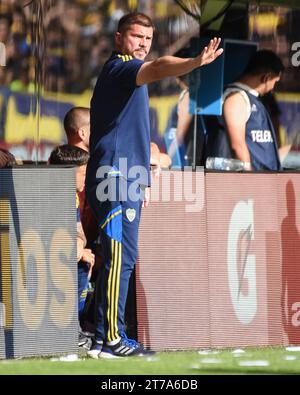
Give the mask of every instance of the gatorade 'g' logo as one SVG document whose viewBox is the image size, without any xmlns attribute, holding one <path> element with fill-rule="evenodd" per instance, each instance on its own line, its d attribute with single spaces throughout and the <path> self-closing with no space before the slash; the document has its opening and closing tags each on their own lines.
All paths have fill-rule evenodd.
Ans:
<svg viewBox="0 0 300 395">
<path fill-rule="evenodd" d="M 235 313 L 240 322 L 244 324 L 249 324 L 255 317 L 257 310 L 256 272 L 256 263 L 254 255 L 249 254 L 249 249 L 254 236 L 253 201 L 252 200 L 238 202 L 233 211 L 229 226 L 227 252 L 228 275 L 230 292 Z"/>
</svg>

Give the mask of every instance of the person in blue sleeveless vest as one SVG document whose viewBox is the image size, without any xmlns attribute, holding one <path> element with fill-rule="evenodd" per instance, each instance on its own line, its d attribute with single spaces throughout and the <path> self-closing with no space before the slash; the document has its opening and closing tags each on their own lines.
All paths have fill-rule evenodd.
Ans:
<svg viewBox="0 0 300 395">
<path fill-rule="evenodd" d="M 89 356 L 95 358 L 103 357 L 112 358 L 147 354 L 149 350 L 135 340 L 126 338 L 124 320 L 124 313 L 129 281 L 137 258 L 138 232 L 142 202 L 146 208 L 149 201 L 150 173 L 150 134 L 148 90 L 146 84 L 168 77 L 186 74 L 196 68 L 214 61 L 224 50 L 218 49 L 221 39 L 214 38 L 197 57 L 184 59 L 167 55 L 152 61 L 143 61 L 150 50 L 154 29 L 153 23 L 147 15 L 140 13 L 129 13 L 120 19 L 115 37 L 115 50 L 103 67 L 96 84 L 91 101 L 90 159 L 88 164 L 86 182 L 86 195 L 99 223 L 101 241 L 104 251 L 104 263 L 97 279 L 96 290 L 96 330 Z"/>
<path fill-rule="evenodd" d="M 276 136 L 270 115 L 260 99 L 260 97 L 272 91 L 276 83 L 280 80 L 284 67 L 281 60 L 274 52 L 267 50 L 260 50 L 253 54 L 242 76 L 239 81 L 228 86 L 224 93 L 223 118 L 231 151 L 234 157 L 246 163 L 247 170 L 264 170 L 279 171 L 281 167 Z M 218 154 L 222 157 L 222 152 Z"/>
</svg>

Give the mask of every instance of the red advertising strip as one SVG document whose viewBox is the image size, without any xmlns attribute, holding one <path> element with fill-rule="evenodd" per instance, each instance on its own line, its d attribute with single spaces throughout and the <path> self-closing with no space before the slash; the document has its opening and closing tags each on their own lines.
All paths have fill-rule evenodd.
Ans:
<svg viewBox="0 0 300 395">
<path fill-rule="evenodd" d="M 190 177 L 182 181 L 184 191 L 184 181 L 191 186 L 197 182 L 199 202 L 193 201 L 192 187 L 190 193 L 186 187 L 185 195 L 187 199 L 179 201 L 180 190 L 179 179 L 182 172 L 165 172 L 159 182 L 154 182 L 152 188 L 152 196 L 157 196 L 160 201 L 152 201 L 148 208 L 143 209 L 140 236 L 139 261 L 137 267 L 137 301 L 138 339 L 154 350 L 180 350 L 198 348 L 209 345 L 208 286 L 207 250 L 206 231 L 206 216 L 204 204 L 204 174 L 200 172 L 196 174 L 189 173 Z M 198 204 L 199 212 L 186 212 Z M 161 201 L 167 199 L 167 191 L 169 184 L 171 201 Z M 176 177 L 177 185 L 173 184 Z M 167 180 L 170 173 L 171 180 Z"/>
<path fill-rule="evenodd" d="M 155 350 L 194 349 L 205 347 L 224 347 L 293 344 L 300 344 L 300 211 L 297 207 L 297 198 L 300 194 L 300 174 L 282 174 L 268 173 L 246 174 L 224 173 L 192 173 L 192 178 L 183 180 L 185 184 L 191 183 L 190 194 L 184 193 L 182 201 L 178 199 L 180 184 L 177 178 L 183 177 L 181 172 L 171 172 L 172 178 L 169 202 L 163 192 L 169 180 L 163 179 L 152 186 L 156 200 L 143 212 L 140 236 L 140 255 L 137 273 L 138 339 Z M 198 211 L 187 212 L 186 206 L 192 202 L 193 192 L 201 183 L 203 197 Z"/>
<path fill-rule="evenodd" d="M 264 174 L 215 174 L 211 173 L 206 175 L 206 194 L 208 245 L 209 276 L 211 331 L 211 345 L 224 347 L 250 345 L 269 345 L 268 298 L 267 269 L 268 265 L 278 269 L 280 262 L 280 247 L 278 230 L 277 201 L 277 176 Z M 268 243 L 272 243 L 273 250 L 268 247 Z M 275 305 L 275 317 L 278 321 L 276 315 L 276 304 Z M 277 310 L 280 311 L 280 305 L 277 305 Z"/>
<path fill-rule="evenodd" d="M 281 304 L 282 322 L 283 340 L 284 344 L 300 344 L 300 232 L 300 212 L 298 203 L 300 194 L 300 174 L 289 174 L 285 175 L 278 175 L 278 201 L 280 201 L 279 212 L 278 211 L 280 229 L 279 230 L 281 238 L 281 269 L 280 273 L 281 281 Z"/>
</svg>

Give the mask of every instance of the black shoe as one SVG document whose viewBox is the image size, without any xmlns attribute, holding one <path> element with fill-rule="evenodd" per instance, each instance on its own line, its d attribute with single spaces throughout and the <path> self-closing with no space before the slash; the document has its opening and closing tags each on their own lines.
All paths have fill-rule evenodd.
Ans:
<svg viewBox="0 0 300 395">
<path fill-rule="evenodd" d="M 142 344 L 132 339 L 128 339 L 126 335 L 122 333 L 122 336 L 117 344 L 113 345 L 104 345 L 101 352 L 101 357 L 106 358 L 128 357 L 129 356 L 150 356 L 155 354 L 155 352 L 148 350 L 146 350 Z"/>
</svg>

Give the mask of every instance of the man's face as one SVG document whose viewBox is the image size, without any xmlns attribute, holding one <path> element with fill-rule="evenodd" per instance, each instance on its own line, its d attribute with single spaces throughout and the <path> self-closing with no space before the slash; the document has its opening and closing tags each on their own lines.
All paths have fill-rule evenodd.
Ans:
<svg viewBox="0 0 300 395">
<path fill-rule="evenodd" d="M 130 55 L 137 59 L 144 60 L 150 50 L 152 42 L 153 36 L 153 28 L 135 24 L 130 26 L 128 30 L 124 31 L 123 33 L 117 32 L 115 37 L 116 41 L 116 48 L 124 54 Z"/>
<path fill-rule="evenodd" d="M 86 165 L 83 165 L 76 168 L 76 191 L 78 192 L 82 192 L 85 186 L 86 166 L 87 167 Z"/>
</svg>

